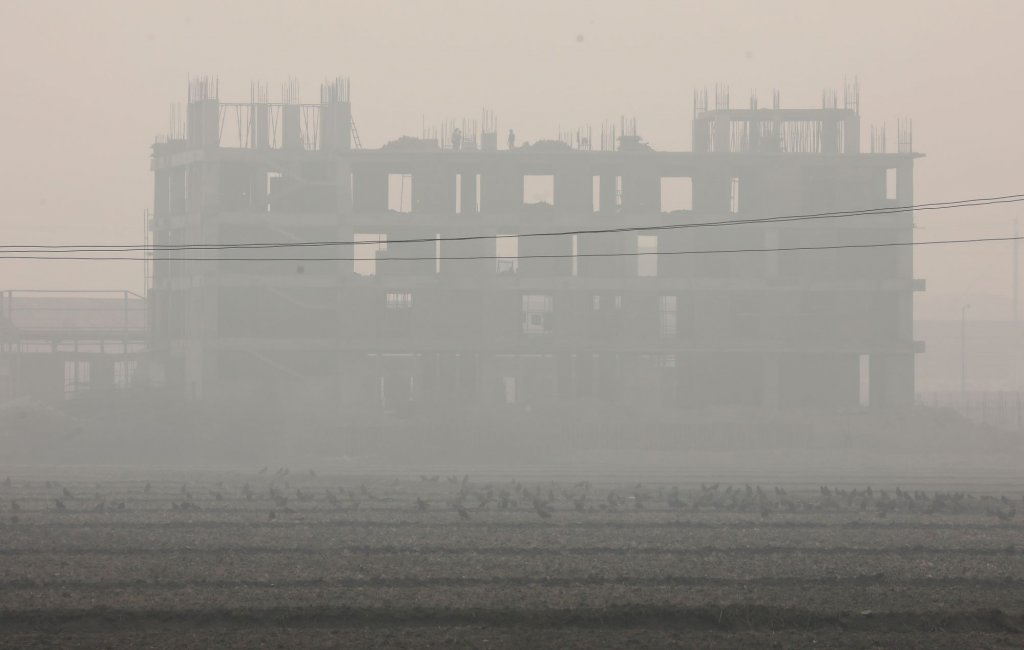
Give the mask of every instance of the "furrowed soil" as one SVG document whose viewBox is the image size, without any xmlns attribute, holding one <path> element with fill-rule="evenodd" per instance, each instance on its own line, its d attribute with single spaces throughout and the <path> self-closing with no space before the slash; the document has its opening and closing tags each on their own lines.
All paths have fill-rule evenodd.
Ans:
<svg viewBox="0 0 1024 650">
<path fill-rule="evenodd" d="M 382 475 L 271 468 L 264 471 L 12 470 L 0 476 L 0 648 L 116 648 L 520 648 L 687 647 L 714 648 L 1024 648 L 1024 499 L 1019 479 L 980 477 L 954 482 L 937 478 L 833 484 L 734 477 L 713 482 L 671 478 L 591 481 L 544 476 L 521 480 L 508 475 Z"/>
</svg>

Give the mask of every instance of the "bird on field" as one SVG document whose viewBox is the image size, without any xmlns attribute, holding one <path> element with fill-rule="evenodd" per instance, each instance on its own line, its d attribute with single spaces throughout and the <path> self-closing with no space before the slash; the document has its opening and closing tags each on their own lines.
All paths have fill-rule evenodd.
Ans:
<svg viewBox="0 0 1024 650">
<path fill-rule="evenodd" d="M 454 506 L 462 520 L 470 520 L 470 515 L 466 508 L 460 504 L 456 504 Z"/>
<path fill-rule="evenodd" d="M 150 483 L 151 482 L 147 482 L 144 487 L 143 490 L 145 494 L 149 494 L 151 491 L 152 487 Z"/>
<path fill-rule="evenodd" d="M 216 501 L 223 501 L 224 497 L 222 493 L 219 491 L 211 491 L 212 496 L 214 497 Z"/>
<path fill-rule="evenodd" d="M 533 505 L 534 509 L 539 516 L 544 519 L 550 518 L 551 514 L 548 504 L 543 501 L 539 498 L 534 498 Z"/>
<path fill-rule="evenodd" d="M 69 489 L 65 487 L 62 488 L 62 493 L 64 497 L 69 498 L 73 498 L 73 496 Z"/>
<path fill-rule="evenodd" d="M 429 503 L 423 499 L 417 496 L 416 502 L 416 506 L 419 511 L 425 511 L 429 508 Z"/>
<path fill-rule="evenodd" d="M 60 499 L 55 499 L 55 506 L 57 510 L 58 511 L 62 512 L 66 511 L 66 506 L 62 500 Z"/>
<path fill-rule="evenodd" d="M 269 467 L 265 466 L 257 472 L 259 473 L 257 474 L 263 475 L 267 473 Z"/>
<path fill-rule="evenodd" d="M 503 489 L 499 494 L 499 498 L 498 507 L 502 510 L 506 510 L 516 505 L 516 502 L 507 491 Z"/>
<path fill-rule="evenodd" d="M 310 477 L 314 478 L 318 477 L 317 476 L 316 472 L 312 469 L 310 469 L 309 472 Z"/>
<path fill-rule="evenodd" d="M 12 482 L 10 477 L 9 476 L 5 479 L 4 483 L 4 487 L 9 488 L 12 486 Z"/>
<path fill-rule="evenodd" d="M 106 509 L 106 502 L 102 500 L 94 507 L 94 512 L 104 512 Z"/>
<path fill-rule="evenodd" d="M 243 494 L 247 500 L 251 500 L 253 495 L 251 488 L 247 481 L 242 488 Z"/>
<path fill-rule="evenodd" d="M 15 512 L 21 511 L 21 506 L 18 501 L 12 499 L 10 503 L 11 503 L 11 510 Z"/>
<path fill-rule="evenodd" d="M 275 511 L 271 510 L 268 514 L 268 519 L 269 521 L 273 521 L 275 520 L 277 515 Z"/>
</svg>

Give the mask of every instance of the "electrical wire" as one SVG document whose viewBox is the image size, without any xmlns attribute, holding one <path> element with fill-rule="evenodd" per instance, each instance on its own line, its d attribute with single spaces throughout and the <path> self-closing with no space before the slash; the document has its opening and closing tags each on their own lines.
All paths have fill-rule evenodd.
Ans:
<svg viewBox="0 0 1024 650">
<path fill-rule="evenodd" d="M 839 244 L 835 245 L 762 248 L 719 249 L 674 251 L 650 251 L 599 253 L 467 256 L 375 257 L 297 257 L 293 258 L 273 257 L 187 257 L 89 257 L 22 255 L 14 256 L 0 255 L 0 260 L 59 260 L 82 261 L 143 261 L 248 262 L 275 262 L 388 261 L 487 260 L 560 259 L 564 258 L 621 257 L 746 253 L 758 253 L 877 248 L 934 245 L 948 245 L 1016 241 L 1023 240 L 1024 236 L 898 242 L 882 242 L 863 244 Z"/>
<path fill-rule="evenodd" d="M 942 210 L 1024 202 L 1024 193 L 1008 195 L 866 209 L 703 222 L 667 224 L 611 228 L 486 235 L 444 236 L 379 241 L 369 240 L 337 241 L 261 242 L 230 244 L 188 244 L 118 245 L 0 245 L 0 254 L 115 252 L 256 249 L 317 247 L 443 242 L 580 235 L 591 235 L 744 225 L 894 214 L 916 211 Z"/>
</svg>

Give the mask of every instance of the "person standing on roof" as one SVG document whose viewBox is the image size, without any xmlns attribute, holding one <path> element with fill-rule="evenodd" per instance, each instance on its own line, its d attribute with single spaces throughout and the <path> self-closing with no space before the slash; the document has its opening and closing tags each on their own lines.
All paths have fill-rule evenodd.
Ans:
<svg viewBox="0 0 1024 650">
<path fill-rule="evenodd" d="M 508 139 L 508 149 L 513 150 L 515 146 L 515 134 L 513 130 L 509 128 Z"/>
</svg>

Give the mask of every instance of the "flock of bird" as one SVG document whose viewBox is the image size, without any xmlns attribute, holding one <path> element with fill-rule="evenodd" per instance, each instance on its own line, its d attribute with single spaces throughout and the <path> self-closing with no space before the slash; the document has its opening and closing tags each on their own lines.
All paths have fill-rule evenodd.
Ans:
<svg viewBox="0 0 1024 650">
<path fill-rule="evenodd" d="M 374 503 L 376 507 L 421 512 L 442 510 L 455 513 L 460 520 L 469 520 L 482 511 L 526 511 L 547 521 L 560 511 L 583 513 L 589 511 L 612 512 L 646 511 L 748 513 L 766 519 L 777 514 L 816 513 L 869 513 L 880 518 L 899 513 L 991 516 L 1007 524 L 1015 519 L 1017 502 L 1005 496 L 977 495 L 965 491 L 928 493 L 917 490 L 830 487 L 823 485 L 816 491 L 803 490 L 792 494 L 780 486 L 765 491 L 760 485 L 704 484 L 693 487 L 636 484 L 598 489 L 587 480 L 573 483 L 475 482 L 467 476 L 420 475 L 421 489 L 414 489 L 395 478 L 379 493 L 362 482 L 357 487 L 331 486 L 329 479 L 320 479 L 313 469 L 298 479 L 285 467 L 271 474 L 264 466 L 253 479 L 232 490 L 222 480 L 206 486 L 184 483 L 171 497 L 170 509 L 178 513 L 217 508 L 217 504 L 233 497 L 253 503 L 253 510 L 265 508 L 268 521 L 323 505 L 335 511 L 356 511 L 364 501 Z M 91 495 L 53 481 L 43 483 L 43 492 L 49 492 L 53 512 L 103 512 L 127 510 L 132 498 L 122 495 L 115 497 L 102 495 L 100 483 Z M 17 524 L 25 506 L 16 498 L 9 497 L 10 521 Z M 151 481 L 140 488 L 146 501 L 168 494 L 156 495 Z M 9 476 L 1 485 L 6 491 L 13 491 L 14 484 Z"/>
</svg>

